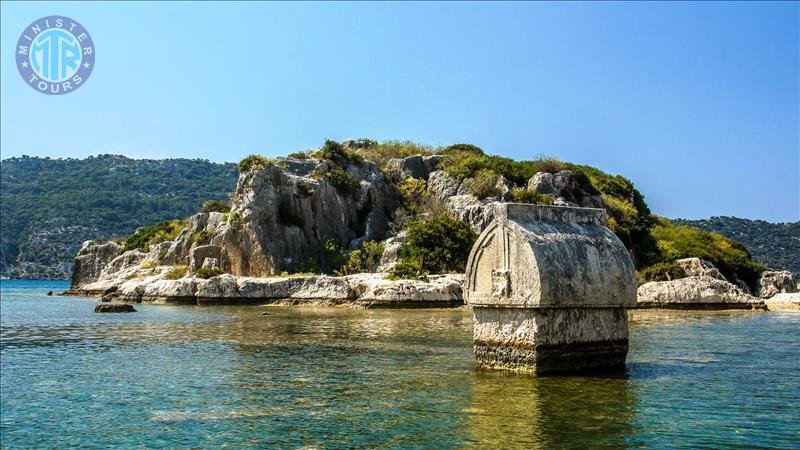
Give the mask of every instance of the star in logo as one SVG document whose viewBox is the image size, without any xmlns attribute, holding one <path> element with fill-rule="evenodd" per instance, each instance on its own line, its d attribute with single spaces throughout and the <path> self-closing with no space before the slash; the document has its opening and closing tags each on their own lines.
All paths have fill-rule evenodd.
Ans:
<svg viewBox="0 0 800 450">
<path fill-rule="evenodd" d="M 27 68 L 28 67 L 28 63 L 27 61 L 23 61 L 21 64 L 23 68 Z"/>
<path fill-rule="evenodd" d="M 85 69 L 88 69 L 90 66 L 91 65 L 87 62 L 86 61 L 83 65 Z"/>
</svg>

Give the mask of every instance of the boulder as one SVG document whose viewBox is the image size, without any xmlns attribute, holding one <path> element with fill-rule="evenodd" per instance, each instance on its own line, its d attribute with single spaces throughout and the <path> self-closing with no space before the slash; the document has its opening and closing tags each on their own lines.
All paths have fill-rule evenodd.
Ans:
<svg viewBox="0 0 800 450">
<path fill-rule="evenodd" d="M 591 208 L 605 208 L 605 204 L 601 197 L 596 191 L 592 192 L 586 192 L 577 180 L 571 170 L 564 170 L 554 173 L 542 172 L 538 172 L 531 177 L 528 182 L 528 190 L 536 192 L 540 194 L 549 194 L 556 198 L 556 205 L 571 206 L 579 206 Z"/>
<path fill-rule="evenodd" d="M 764 301 L 765 304 L 768 310 L 773 311 L 795 311 L 800 312 L 800 293 L 778 293 Z"/>
<path fill-rule="evenodd" d="M 461 182 L 454 178 L 450 177 L 443 171 L 438 170 L 431 173 L 430 174 L 427 187 L 429 192 L 435 197 L 441 200 L 445 200 L 450 197 L 458 194 L 459 189 Z"/>
<path fill-rule="evenodd" d="M 136 312 L 136 309 L 132 305 L 128 304 L 104 303 L 96 304 L 94 312 L 97 313 L 121 313 Z"/>
<path fill-rule="evenodd" d="M 405 307 L 435 307 L 458 306 L 463 305 L 463 295 L 462 286 L 464 279 L 463 274 L 435 275 L 429 277 L 429 281 L 411 280 L 388 280 L 384 274 L 360 274 L 350 277 L 354 289 L 357 293 L 356 304 L 365 307 L 383 307 L 401 305 Z"/>
<path fill-rule="evenodd" d="M 763 309 L 764 305 L 763 301 L 750 295 L 739 287 L 729 282 L 708 276 L 693 276 L 670 281 L 648 282 L 639 287 L 637 291 L 637 308 L 693 309 Z"/>
<path fill-rule="evenodd" d="M 407 235 L 405 231 L 404 231 L 382 242 L 384 249 L 377 271 L 383 273 L 391 271 L 400 259 L 400 252 L 404 241 Z"/>
<path fill-rule="evenodd" d="M 786 270 L 781 271 L 764 271 L 762 274 L 758 284 L 759 286 L 759 296 L 762 298 L 770 298 L 781 293 L 792 293 L 797 292 L 797 285 L 794 279 L 794 274 Z"/>
<path fill-rule="evenodd" d="M 118 255 L 121 246 L 113 242 L 109 242 L 104 244 L 99 244 L 92 241 L 84 241 L 75 259 L 73 272 L 71 280 L 71 287 L 76 288 L 97 281 L 106 265 Z"/>
<path fill-rule="evenodd" d="M 705 276 L 724 281 L 728 281 L 715 266 L 711 262 L 694 257 L 690 258 L 677 259 L 675 262 L 684 272 L 686 276 L 693 277 Z"/>
<path fill-rule="evenodd" d="M 190 251 L 189 262 L 189 266 L 192 271 L 196 271 L 204 266 L 206 259 L 215 259 L 218 263 L 222 255 L 222 247 L 215 245 L 202 245 L 194 247 Z"/>
<path fill-rule="evenodd" d="M 409 177 L 417 179 L 422 179 L 427 180 L 430 172 L 422 156 L 418 155 L 413 155 L 408 157 L 400 159 L 400 158 L 391 159 L 388 163 L 388 168 L 397 180 L 403 180 Z"/>
</svg>

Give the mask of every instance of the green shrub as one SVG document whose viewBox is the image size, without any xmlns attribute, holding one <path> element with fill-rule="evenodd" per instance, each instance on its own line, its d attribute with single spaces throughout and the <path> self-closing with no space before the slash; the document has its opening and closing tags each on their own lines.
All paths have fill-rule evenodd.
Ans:
<svg viewBox="0 0 800 450">
<path fill-rule="evenodd" d="M 420 179 L 416 179 L 412 177 L 407 177 L 403 182 L 399 184 L 398 189 L 403 199 L 403 203 L 409 211 L 415 214 L 420 212 L 423 204 L 425 203 L 430 196 L 430 194 L 427 188 L 427 181 Z"/>
<path fill-rule="evenodd" d="M 686 273 L 678 264 L 673 261 L 669 262 L 657 263 L 641 270 L 637 273 L 640 283 L 652 281 L 668 281 L 680 278 L 686 277 Z"/>
<path fill-rule="evenodd" d="M 150 269 L 154 268 L 158 266 L 157 262 L 153 260 L 146 260 L 148 261 L 144 261 L 140 266 L 140 269 Z"/>
<path fill-rule="evenodd" d="M 733 281 L 738 278 L 748 284 L 751 289 L 755 289 L 761 273 L 767 268 L 760 264 L 753 262 L 749 253 L 743 246 L 717 233 L 709 232 L 686 226 L 673 224 L 666 219 L 659 219 L 657 224 L 652 230 L 652 235 L 655 239 L 660 254 L 661 262 L 673 261 L 680 258 L 695 257 L 707 260 L 714 264 L 729 281 Z"/>
<path fill-rule="evenodd" d="M 208 200 L 203 203 L 200 209 L 200 213 L 209 213 L 213 212 L 228 213 L 231 209 L 230 205 L 226 202 L 222 200 Z"/>
<path fill-rule="evenodd" d="M 317 158 L 326 160 L 339 167 L 345 167 L 349 164 L 359 164 L 363 161 L 363 157 L 352 151 L 346 149 L 338 142 L 330 140 L 326 140 L 323 146 L 315 154 Z"/>
<path fill-rule="evenodd" d="M 400 260 L 389 272 L 388 278 L 392 280 L 403 279 L 420 279 L 424 281 L 428 281 L 428 275 L 421 267 L 417 261 Z"/>
<path fill-rule="evenodd" d="M 195 271 L 194 276 L 203 279 L 208 279 L 220 275 L 224 273 L 223 271 L 218 269 L 200 268 Z"/>
<path fill-rule="evenodd" d="M 197 246 L 204 245 L 209 245 L 214 235 L 212 231 L 204 229 L 196 231 L 192 235 L 193 241 Z"/>
<path fill-rule="evenodd" d="M 305 152 L 292 152 L 294 153 L 289 153 L 288 156 L 290 158 L 304 160 L 309 158 L 309 154 Z"/>
<path fill-rule="evenodd" d="M 481 155 L 485 155 L 484 151 L 480 148 L 474 145 L 470 144 L 456 144 L 448 146 L 439 152 L 443 155 L 462 154 Z"/>
<path fill-rule="evenodd" d="M 375 163 L 380 167 L 385 169 L 389 160 L 396 158 L 404 158 L 415 155 L 427 156 L 433 154 L 435 150 L 433 147 L 412 142 L 413 141 L 402 141 L 391 140 L 378 143 L 373 141 L 365 148 L 359 149 L 355 152 L 364 158 Z"/>
<path fill-rule="evenodd" d="M 343 275 L 347 275 L 356 273 L 375 272 L 380 264 L 384 249 L 384 245 L 376 241 L 367 241 L 362 244 L 359 249 L 354 250 L 349 253 L 344 263 L 341 267 L 338 272 Z"/>
<path fill-rule="evenodd" d="M 175 280 L 184 277 L 188 270 L 188 266 L 179 265 L 181 266 L 174 266 L 165 274 L 164 279 L 171 280 Z"/>
<path fill-rule="evenodd" d="M 509 193 L 509 201 L 517 203 L 524 203 L 539 204 L 552 205 L 554 202 L 554 197 L 550 194 L 542 194 L 520 187 L 512 187 Z"/>
<path fill-rule="evenodd" d="M 239 171 L 242 172 L 249 170 L 256 169 L 261 169 L 266 167 L 270 164 L 270 160 L 264 156 L 258 155 L 249 155 L 240 161 L 238 165 Z"/>
<path fill-rule="evenodd" d="M 136 232 L 124 240 L 121 250 L 123 252 L 139 248 L 148 250 L 149 246 L 161 242 L 174 240 L 186 226 L 187 222 L 183 220 L 172 220 L 158 223 L 158 224 L 137 229 Z"/>
<path fill-rule="evenodd" d="M 480 170 L 474 177 L 465 180 L 467 190 L 473 195 L 479 199 L 483 200 L 489 197 L 493 197 L 501 195 L 501 192 L 497 185 L 500 178 L 496 173 L 488 170 Z"/>
<path fill-rule="evenodd" d="M 407 237 L 401 248 L 401 261 L 417 266 L 421 272 L 432 273 L 463 272 L 465 268 L 468 256 L 477 235 L 468 224 L 457 220 L 445 214 L 437 214 L 430 217 L 415 220 L 409 225 Z"/>
<path fill-rule="evenodd" d="M 240 223 L 240 217 L 239 213 L 235 211 L 231 211 L 228 215 L 226 221 L 232 225 L 236 225 Z"/>
<path fill-rule="evenodd" d="M 359 182 L 351 175 L 339 167 L 333 167 L 328 171 L 326 176 L 334 187 L 343 195 L 351 195 L 357 192 L 359 188 Z"/>
</svg>

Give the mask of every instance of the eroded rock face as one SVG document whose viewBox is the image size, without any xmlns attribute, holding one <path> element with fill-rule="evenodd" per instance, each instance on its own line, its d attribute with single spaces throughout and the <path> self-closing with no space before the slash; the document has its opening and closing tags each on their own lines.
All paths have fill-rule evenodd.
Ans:
<svg viewBox="0 0 800 450">
<path fill-rule="evenodd" d="M 794 279 L 794 275 L 792 272 L 784 270 L 785 271 L 765 271 L 763 272 L 759 282 L 759 296 L 762 298 L 770 298 L 781 293 L 792 293 L 797 292 L 797 285 Z"/>
<path fill-rule="evenodd" d="M 711 262 L 703 260 L 699 258 L 686 258 L 682 259 L 679 259 L 674 262 L 685 272 L 686 276 L 694 277 L 701 276 L 705 276 L 725 281 L 728 281 L 721 273 Z"/>
<path fill-rule="evenodd" d="M 82 245 L 75 259 L 74 267 L 71 282 L 72 286 L 79 286 L 97 281 L 106 265 L 112 261 L 118 254 L 121 247 L 112 241 L 104 244 L 98 244 L 92 241 L 85 241 Z"/>
<path fill-rule="evenodd" d="M 397 195 L 390 180 L 371 163 L 366 162 L 361 165 L 347 166 L 347 173 L 357 181 L 358 185 L 354 192 L 348 192 L 336 187 L 328 177 L 297 176 L 273 166 L 241 174 L 234 196 L 232 214 L 239 218 L 216 231 L 211 243 L 222 247 L 224 256 L 221 262 L 223 270 L 234 275 L 251 276 L 270 276 L 285 271 L 292 272 L 300 270 L 308 263 L 319 264 L 323 255 L 323 242 L 331 241 L 341 248 L 352 248 L 367 240 L 383 240 L 389 226 L 389 213 L 393 211 Z M 316 160 L 318 169 L 328 164 Z"/>
<path fill-rule="evenodd" d="M 557 204 L 568 206 L 579 206 L 593 208 L 605 208 L 605 204 L 600 196 L 595 192 L 586 192 L 577 181 L 572 171 L 568 170 L 563 170 L 556 173 L 538 172 L 528 181 L 528 190 L 541 194 L 548 194 L 555 197 Z"/>
<path fill-rule="evenodd" d="M 495 221 L 484 230 L 474 245 L 467 263 L 466 300 L 473 309 L 473 330 L 476 361 L 482 367 L 540 373 L 623 368 L 628 348 L 628 335 L 626 307 L 635 306 L 636 284 L 633 264 L 622 242 L 605 226 L 606 216 L 603 210 L 523 204 L 501 204 L 495 206 Z"/>
<path fill-rule="evenodd" d="M 750 295 L 742 289 L 729 282 L 708 276 L 693 276 L 669 281 L 651 282 L 645 283 L 637 289 L 637 308 L 693 309 L 763 309 L 763 301 Z"/>
</svg>

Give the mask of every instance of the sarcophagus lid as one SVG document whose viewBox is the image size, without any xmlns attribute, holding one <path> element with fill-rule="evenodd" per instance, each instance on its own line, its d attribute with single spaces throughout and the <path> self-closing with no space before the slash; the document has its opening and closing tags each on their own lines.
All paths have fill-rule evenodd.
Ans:
<svg viewBox="0 0 800 450">
<path fill-rule="evenodd" d="M 616 235 L 605 226 L 607 218 L 605 211 L 601 209 L 507 203 L 496 205 L 495 221 L 482 232 L 472 250 L 467 263 L 467 281 L 465 292 L 467 303 L 474 307 L 562 308 L 577 307 L 581 308 L 632 307 L 636 305 L 636 284 L 634 266 L 626 248 Z"/>
</svg>

